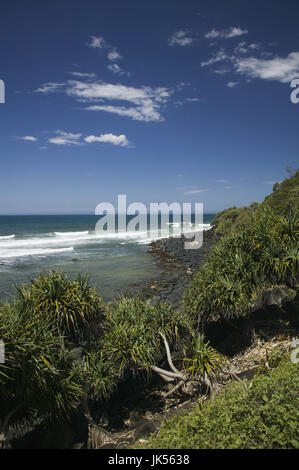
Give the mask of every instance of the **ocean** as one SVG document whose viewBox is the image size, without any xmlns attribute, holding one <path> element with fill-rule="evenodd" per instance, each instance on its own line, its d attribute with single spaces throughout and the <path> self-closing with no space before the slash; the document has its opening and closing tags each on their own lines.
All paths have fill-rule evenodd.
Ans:
<svg viewBox="0 0 299 470">
<path fill-rule="evenodd" d="M 164 227 L 159 226 L 164 231 L 149 235 L 147 231 L 139 232 L 134 231 L 115 234 L 107 232 L 99 234 L 95 232 L 95 226 L 100 217 L 93 215 L 30 215 L 26 216 L 0 216 L 0 298 L 9 300 L 14 291 L 14 284 L 18 285 L 36 277 L 39 273 L 52 270 L 61 270 L 74 277 L 79 273 L 88 273 L 92 283 L 104 300 L 109 300 L 134 285 L 145 282 L 158 277 L 161 269 L 153 262 L 153 258 L 148 252 L 148 245 L 152 239 L 160 238 L 168 235 L 175 236 L 181 228 L 179 224 L 170 222 Z M 188 232 L 209 229 L 209 224 L 215 214 L 204 214 L 203 225 L 197 225 L 191 220 L 188 226 Z"/>
</svg>

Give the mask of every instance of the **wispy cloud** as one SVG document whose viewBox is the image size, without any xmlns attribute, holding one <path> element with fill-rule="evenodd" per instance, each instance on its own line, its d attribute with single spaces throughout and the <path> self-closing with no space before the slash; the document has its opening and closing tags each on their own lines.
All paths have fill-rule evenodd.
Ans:
<svg viewBox="0 0 299 470">
<path fill-rule="evenodd" d="M 115 50 L 110 51 L 107 55 L 108 59 L 111 61 L 116 61 L 122 59 L 122 57 L 117 50 L 113 49 Z"/>
<path fill-rule="evenodd" d="M 19 137 L 19 139 L 27 142 L 36 142 L 38 139 L 36 137 L 32 136 L 22 136 L 24 137 Z"/>
<path fill-rule="evenodd" d="M 247 54 L 248 52 L 252 52 L 253 50 L 257 50 L 260 48 L 260 44 L 254 43 L 248 43 L 244 41 L 242 42 L 241 42 L 235 47 L 234 52 L 237 54 Z"/>
<path fill-rule="evenodd" d="M 206 61 L 202 61 L 201 64 L 202 67 L 209 66 L 216 63 L 223 61 L 224 61 L 230 58 L 222 48 L 221 50 L 214 54 L 211 58 Z"/>
<path fill-rule="evenodd" d="M 113 74 L 121 76 L 130 76 L 130 73 L 124 70 L 117 64 L 109 64 L 107 67 Z"/>
<path fill-rule="evenodd" d="M 215 180 L 216 183 L 220 183 L 225 184 L 230 183 L 230 181 L 226 179 L 219 179 Z"/>
<path fill-rule="evenodd" d="M 239 85 L 239 82 L 238 82 L 231 81 L 227 83 L 226 86 L 230 88 L 233 88 Z"/>
<path fill-rule="evenodd" d="M 222 38 L 226 39 L 238 37 L 243 35 L 248 34 L 248 30 L 244 29 L 240 27 L 230 27 L 230 28 L 219 30 L 214 29 L 214 28 L 205 35 L 206 40 L 207 39 L 211 39 L 213 40 Z"/>
<path fill-rule="evenodd" d="M 66 146 L 73 145 L 82 145 L 82 142 L 80 142 L 80 137 L 81 139 L 82 134 L 75 134 L 66 132 L 60 130 L 56 131 L 57 135 L 58 136 L 48 139 L 49 143 L 57 145 L 68 145 Z"/>
<path fill-rule="evenodd" d="M 103 111 L 129 117 L 135 120 L 150 122 L 151 121 L 162 121 L 161 109 L 165 106 L 173 91 L 164 87 L 157 88 L 143 87 L 140 88 L 130 87 L 119 84 L 111 84 L 99 81 L 87 82 L 70 80 L 65 83 L 63 87 L 55 88 L 50 87 L 49 84 L 44 85 L 36 91 L 40 93 L 62 92 L 80 102 L 88 102 L 93 104 L 82 109 L 90 111 Z M 110 101 L 121 101 L 129 103 L 135 106 L 110 105 L 104 103 Z"/>
<path fill-rule="evenodd" d="M 43 93 L 45 94 L 62 91 L 65 86 L 65 83 L 47 82 L 37 89 L 35 91 L 39 93 Z"/>
<path fill-rule="evenodd" d="M 106 133 L 108 134 L 102 134 L 98 136 L 91 135 L 85 138 L 84 141 L 89 144 L 98 142 L 99 143 L 111 143 L 112 145 L 126 147 L 130 145 L 130 143 L 127 138 L 124 134 L 119 135 L 115 135 L 111 133 Z"/>
<path fill-rule="evenodd" d="M 109 43 L 101 36 L 92 36 L 90 40 L 90 42 L 86 43 L 87 46 L 91 48 L 105 49 L 107 53 L 107 56 L 108 60 L 112 61 L 116 61 L 122 59 L 122 55 L 118 52 L 116 47 L 109 45 Z"/>
<path fill-rule="evenodd" d="M 259 78 L 265 80 L 275 80 L 284 83 L 290 82 L 299 76 L 299 52 L 291 52 L 286 58 L 278 57 L 270 59 L 260 59 L 252 57 L 241 59 L 236 59 L 235 66 L 237 72 L 244 75 L 249 78 Z"/>
<path fill-rule="evenodd" d="M 191 102 L 200 102 L 204 100 L 202 99 L 197 97 L 189 98 L 188 97 L 184 99 L 186 100 L 184 101 Z"/>
<path fill-rule="evenodd" d="M 250 43 L 244 41 L 228 52 L 228 48 L 222 48 L 216 52 L 208 59 L 201 62 L 202 68 L 223 62 L 223 67 L 212 71 L 218 74 L 224 74 L 230 71 L 243 76 L 248 80 L 256 79 L 257 78 L 270 81 L 278 81 L 282 83 L 288 83 L 299 76 L 299 51 L 290 52 L 286 57 L 273 56 L 273 53 L 263 50 L 262 45 L 254 42 Z M 213 30 L 209 33 L 211 36 L 230 37 L 234 34 L 240 33 L 237 28 L 232 28 L 228 34 L 228 30 L 219 31 Z M 227 86 L 233 88 L 240 82 L 233 80 L 227 83 Z M 258 56 L 252 56 L 255 51 Z M 246 30 L 242 30 L 244 35 Z"/>
<path fill-rule="evenodd" d="M 186 191 L 185 190 L 184 195 L 192 195 L 206 192 L 209 190 L 207 189 L 194 189 Z"/>
<path fill-rule="evenodd" d="M 74 71 L 70 72 L 68 72 L 70 75 L 81 78 L 88 78 L 92 79 L 96 77 L 96 74 L 94 73 L 85 73 Z"/>
<path fill-rule="evenodd" d="M 90 42 L 87 42 L 86 45 L 91 48 L 104 48 L 109 47 L 109 46 L 103 37 L 95 36 L 91 36 Z"/>
<path fill-rule="evenodd" d="M 182 47 L 191 45 L 194 42 L 195 38 L 191 36 L 188 30 L 179 30 L 172 34 L 172 36 L 168 39 L 168 43 L 171 47 L 172 46 L 178 45 Z"/>
<path fill-rule="evenodd" d="M 205 100 L 197 97 L 185 97 L 187 98 L 182 98 L 184 99 L 174 101 L 173 104 L 176 106 L 182 106 L 187 103 L 197 103 L 202 102 Z"/>
</svg>

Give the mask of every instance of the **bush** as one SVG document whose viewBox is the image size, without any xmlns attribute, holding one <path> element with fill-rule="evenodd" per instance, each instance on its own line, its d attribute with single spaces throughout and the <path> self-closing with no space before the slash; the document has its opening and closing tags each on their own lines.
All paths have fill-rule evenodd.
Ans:
<svg viewBox="0 0 299 470">
<path fill-rule="evenodd" d="M 47 274 L 40 275 L 29 283 L 16 288 L 17 293 L 15 300 L 15 308 L 21 312 L 32 312 L 36 314 L 45 316 L 53 320 L 53 325 L 56 325 L 60 334 L 73 335 L 81 328 L 94 319 L 100 320 L 103 309 L 103 305 L 102 301 L 90 284 L 87 276 L 80 276 L 75 280 L 71 280 L 65 273 L 57 272 L 51 272 Z"/>
<path fill-rule="evenodd" d="M 150 439 L 149 447 L 155 449 L 227 449 L 231 448 L 246 449 L 284 449 L 299 448 L 299 401 L 298 397 L 299 381 L 299 365 L 291 363 L 288 357 L 281 362 L 279 366 L 267 375 L 257 376 L 250 382 L 246 381 L 231 384 L 217 397 L 209 402 L 204 406 L 198 407 L 187 414 L 175 417 L 163 424 L 157 436 Z"/>
<path fill-rule="evenodd" d="M 220 239 L 209 255 L 202 269 L 195 274 L 190 287 L 186 292 L 184 299 L 185 311 L 202 323 L 208 319 L 239 317 L 249 313 L 259 292 L 266 287 L 275 284 L 285 284 L 291 288 L 296 286 L 299 270 L 299 252 L 298 248 L 299 232 L 299 213 L 297 208 L 291 208 L 284 216 L 276 215 L 271 208 L 259 206 L 250 216 L 247 222 L 234 227 L 224 236 Z"/>
<path fill-rule="evenodd" d="M 159 332 L 163 333 L 169 341 L 174 341 L 181 328 L 190 328 L 190 322 L 184 315 L 180 315 L 172 310 L 170 306 L 166 304 L 152 305 L 149 301 L 145 302 L 138 297 L 124 297 L 109 304 L 106 311 L 104 325 L 103 323 L 104 334 L 99 344 L 99 349 L 101 349 L 103 356 L 108 363 L 115 364 L 121 375 L 126 367 L 133 367 L 133 369 L 145 369 L 149 371 L 150 366 L 155 364 L 160 357 L 163 349 Z"/>
<path fill-rule="evenodd" d="M 74 363 L 70 354 L 61 348 L 60 338 L 56 335 L 51 324 L 51 319 L 33 312 L 19 311 L 7 305 L 0 309 L 0 336 L 5 345 L 5 364 L 0 364 L 0 425 L 2 417 L 5 422 L 10 416 L 22 421 L 24 417 L 30 418 L 35 415 L 36 411 L 50 419 L 56 419 L 69 416 L 73 409 L 77 408 L 84 393 L 82 380 L 78 364 Z"/>
</svg>

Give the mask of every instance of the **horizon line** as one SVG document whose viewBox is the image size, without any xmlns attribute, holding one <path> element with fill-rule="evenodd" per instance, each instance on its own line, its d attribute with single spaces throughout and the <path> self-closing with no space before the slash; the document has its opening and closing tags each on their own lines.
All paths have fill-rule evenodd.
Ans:
<svg viewBox="0 0 299 470">
<path fill-rule="evenodd" d="M 90 212 L 84 212 L 64 213 L 56 213 L 52 212 L 50 213 L 0 213 L 0 217 L 24 216 L 75 216 L 73 215 L 81 216 L 85 216 L 83 215 L 90 216 L 98 216 L 101 214 L 97 214 Z M 218 210 L 216 211 L 212 211 L 204 212 L 204 215 L 215 214 L 220 211 Z M 116 210 L 115 215 L 118 215 L 118 212 Z M 129 215 L 139 215 L 137 214 L 126 214 Z M 167 215 L 168 212 L 163 213 Z M 193 211 L 191 214 L 195 214 Z M 119 213 L 122 215 L 125 213 Z M 181 214 L 179 213 L 174 213 L 177 214 Z"/>
</svg>

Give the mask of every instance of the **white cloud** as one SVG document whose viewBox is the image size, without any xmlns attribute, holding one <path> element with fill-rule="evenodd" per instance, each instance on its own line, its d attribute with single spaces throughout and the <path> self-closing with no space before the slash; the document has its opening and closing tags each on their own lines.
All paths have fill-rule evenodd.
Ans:
<svg viewBox="0 0 299 470">
<path fill-rule="evenodd" d="M 112 46 L 107 43 L 103 37 L 92 36 L 90 42 L 86 44 L 89 47 L 94 48 L 105 49 L 109 52 L 107 52 L 107 56 L 108 60 L 113 61 L 119 60 L 123 58 L 122 57 L 115 47 Z"/>
<path fill-rule="evenodd" d="M 248 34 L 248 30 L 242 30 L 242 28 L 238 27 L 233 27 L 229 28 L 224 36 L 226 38 L 232 38 L 240 36 L 247 34 Z"/>
<path fill-rule="evenodd" d="M 266 80 L 275 80 L 284 83 L 290 82 L 299 76 L 299 52 L 292 52 L 286 58 L 277 57 L 270 59 L 259 59 L 252 57 L 241 59 L 236 59 L 235 63 L 236 71 L 239 73 L 244 75 L 249 78 L 258 78 Z"/>
<path fill-rule="evenodd" d="M 220 36 L 220 32 L 216 30 L 214 28 L 204 36 L 208 39 L 215 39 L 219 37 Z"/>
<path fill-rule="evenodd" d="M 186 98 L 186 101 L 189 102 L 199 102 L 203 101 L 202 99 L 195 97 L 193 98 Z"/>
<path fill-rule="evenodd" d="M 110 113 L 116 114 L 120 116 L 124 116 L 132 118 L 134 120 L 149 122 L 152 121 L 161 121 L 162 119 L 159 113 L 150 106 L 147 108 L 139 108 L 141 109 L 130 107 L 120 107 L 108 105 L 95 105 L 84 108 L 89 111 L 104 111 Z"/>
<path fill-rule="evenodd" d="M 78 81 L 71 81 L 66 91 L 67 94 L 81 101 L 124 101 L 135 105 L 134 107 L 118 106 L 101 104 L 97 104 L 86 107 L 85 110 L 96 111 L 104 111 L 130 117 L 135 120 L 148 121 L 159 121 L 164 120 L 160 114 L 160 109 L 167 101 L 172 91 L 165 88 L 159 88 L 153 89 L 149 87 L 136 88 L 126 86 L 119 84 L 110 84 L 102 82 L 98 82 L 86 83 Z"/>
<path fill-rule="evenodd" d="M 249 44 L 244 41 L 242 42 L 241 42 L 235 47 L 234 51 L 238 54 L 245 54 L 254 50 L 256 50 L 260 48 L 260 44 L 255 43 L 251 43 Z"/>
<path fill-rule="evenodd" d="M 217 183 L 221 183 L 226 184 L 230 183 L 230 181 L 225 179 L 219 179 L 214 181 Z"/>
<path fill-rule="evenodd" d="M 122 56 L 118 53 L 116 49 L 115 49 L 111 51 L 107 54 L 107 56 L 110 61 L 114 61 L 122 59 Z"/>
<path fill-rule="evenodd" d="M 231 27 L 226 29 L 220 30 L 219 31 L 213 28 L 212 30 L 208 32 L 205 36 L 206 39 L 211 39 L 226 38 L 224 39 L 232 38 L 248 34 L 248 31 L 239 27 Z"/>
<path fill-rule="evenodd" d="M 73 71 L 74 72 L 67 72 L 73 76 L 81 78 L 89 78 L 91 79 L 96 77 L 95 73 L 85 73 Z"/>
<path fill-rule="evenodd" d="M 59 136 L 48 139 L 48 142 L 57 145 L 82 145 L 82 142 L 80 142 L 80 137 L 81 139 L 82 134 L 77 134 L 69 133 L 62 131 L 59 130 L 56 132 Z"/>
<path fill-rule="evenodd" d="M 19 138 L 22 139 L 20 140 L 31 142 L 36 142 L 38 139 L 36 137 L 32 136 L 24 136 Z"/>
<path fill-rule="evenodd" d="M 63 83 L 49 82 L 47 83 L 46 83 L 39 88 L 35 90 L 35 91 L 39 93 L 43 93 L 47 94 L 49 93 L 61 91 L 64 88 L 65 84 Z"/>
<path fill-rule="evenodd" d="M 183 47 L 191 45 L 194 41 L 194 38 L 190 36 L 190 35 L 187 30 L 181 30 L 177 31 L 169 38 L 168 43 L 171 47 L 172 46 L 178 45 Z"/>
<path fill-rule="evenodd" d="M 92 36 L 90 42 L 86 44 L 88 47 L 93 48 L 104 48 L 108 46 L 106 42 L 103 37 Z"/>
<path fill-rule="evenodd" d="M 83 109 L 90 111 L 103 111 L 129 117 L 135 120 L 146 121 L 162 121 L 161 110 L 166 104 L 174 90 L 163 87 L 154 88 L 146 87 L 131 87 L 119 84 L 112 84 L 99 81 L 89 81 L 85 82 L 77 80 L 69 80 L 63 84 L 59 84 L 59 87 L 52 87 L 49 83 L 42 86 L 36 91 L 41 93 L 62 92 L 80 102 L 89 102 L 91 105 Z M 117 101 L 116 105 L 110 105 L 109 101 Z M 130 107 L 118 102 L 126 102 L 130 104 Z"/>
<path fill-rule="evenodd" d="M 203 67 L 211 65 L 215 63 L 229 59 L 229 57 L 222 48 L 218 53 L 214 54 L 213 57 L 212 57 L 206 61 L 201 62 L 201 66 Z"/>
<path fill-rule="evenodd" d="M 184 195 L 192 195 L 201 193 L 209 191 L 206 189 L 195 189 L 193 190 L 189 190 L 185 192 L 184 191 Z"/>
<path fill-rule="evenodd" d="M 122 69 L 119 65 L 115 64 L 111 64 L 106 67 L 113 73 L 113 74 L 123 76 L 130 76 L 130 73 Z"/>
<path fill-rule="evenodd" d="M 89 144 L 89 143 L 93 143 L 97 142 L 102 143 L 110 143 L 113 145 L 125 147 L 129 146 L 130 144 L 127 138 L 124 134 L 118 135 L 118 136 L 111 133 L 106 133 L 108 134 L 102 134 L 98 136 L 91 135 L 85 138 L 84 141 Z"/>
<path fill-rule="evenodd" d="M 226 68 L 221 69 L 213 70 L 213 73 L 220 75 L 223 75 L 228 73 L 232 71 L 231 70 Z"/>
<path fill-rule="evenodd" d="M 233 88 L 237 86 L 238 84 L 239 86 L 239 82 L 238 82 L 231 81 L 227 83 L 226 86 L 230 88 Z"/>
</svg>

